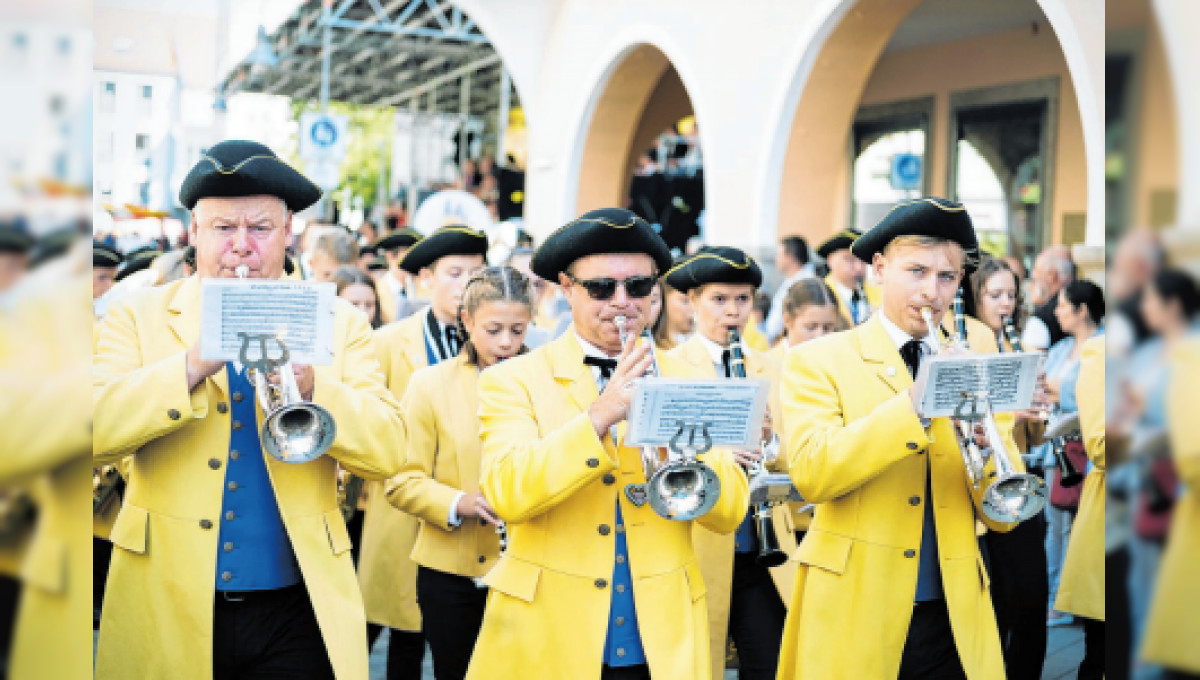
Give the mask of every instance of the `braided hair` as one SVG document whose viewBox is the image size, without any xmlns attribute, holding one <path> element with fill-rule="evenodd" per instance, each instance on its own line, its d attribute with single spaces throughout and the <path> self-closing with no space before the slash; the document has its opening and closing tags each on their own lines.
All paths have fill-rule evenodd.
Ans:
<svg viewBox="0 0 1200 680">
<path fill-rule="evenodd" d="M 533 302 L 529 280 L 515 268 L 508 266 L 489 266 L 476 271 L 466 283 L 456 317 L 457 324 L 460 335 L 465 341 L 462 351 L 466 354 L 468 362 L 474 365 L 478 365 L 478 352 L 470 338 L 462 320 L 464 311 L 472 317 L 484 302 L 506 301 L 524 304 L 533 313 Z M 529 350 L 523 344 L 518 353 L 519 355 Z"/>
</svg>

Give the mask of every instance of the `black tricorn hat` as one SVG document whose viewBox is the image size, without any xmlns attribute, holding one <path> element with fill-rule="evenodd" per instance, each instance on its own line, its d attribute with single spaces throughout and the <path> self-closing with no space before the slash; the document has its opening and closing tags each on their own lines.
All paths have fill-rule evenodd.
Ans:
<svg viewBox="0 0 1200 680">
<path fill-rule="evenodd" d="M 552 233 L 535 252 L 530 263 L 531 270 L 541 278 L 557 282 L 559 273 L 565 271 L 573 262 L 588 255 L 612 253 L 643 253 L 652 257 L 659 272 L 664 272 L 671 267 L 671 255 L 669 247 L 645 220 L 628 210 L 613 208 L 605 208 L 587 212 Z"/>
<path fill-rule="evenodd" d="M 123 261 L 123 257 L 119 250 L 103 241 L 93 240 L 93 267 L 116 267 Z"/>
<path fill-rule="evenodd" d="M 978 257 L 978 240 L 969 215 L 962 204 L 939 198 L 925 197 L 899 203 L 871 229 L 856 240 L 851 247 L 852 253 L 865 262 L 871 262 L 875 254 L 881 252 L 896 238 L 909 235 L 935 237 L 959 244 L 967 254 L 966 269 L 968 273 L 973 271 Z"/>
<path fill-rule="evenodd" d="M 828 259 L 831 254 L 837 250 L 850 248 L 857 239 L 862 236 L 862 232 L 854 228 L 848 228 L 841 231 L 832 237 L 821 243 L 817 250 L 817 254 L 824 259 Z"/>
<path fill-rule="evenodd" d="M 400 262 L 400 268 L 412 274 L 417 274 L 421 269 L 430 266 L 442 257 L 453 255 L 486 255 L 488 248 L 488 240 L 485 233 L 464 225 L 447 225 L 438 229 L 428 236 L 415 243 Z"/>
<path fill-rule="evenodd" d="M 152 246 L 148 246 L 131 251 L 126 258 L 124 264 L 120 268 L 114 277 L 114 281 L 120 281 L 136 272 L 144 270 L 150 267 L 155 258 L 163 254 L 158 250 Z"/>
<path fill-rule="evenodd" d="M 754 259 L 741 250 L 733 247 L 705 247 L 695 254 L 685 259 L 664 274 L 665 282 L 674 289 L 684 292 L 712 283 L 737 284 L 748 284 L 757 289 L 762 284 L 762 271 Z"/>
<path fill-rule="evenodd" d="M 395 250 L 401 248 L 410 247 L 419 241 L 423 239 L 423 235 L 418 231 L 411 227 L 405 227 L 389 233 L 381 238 L 375 243 L 375 247 L 379 250 Z"/>
<path fill-rule="evenodd" d="M 27 253 L 34 245 L 34 238 L 23 228 L 10 223 L 2 223 L 0 226 L 0 252 L 4 252 Z"/>
<path fill-rule="evenodd" d="M 206 197 L 233 197 L 259 195 L 272 195 L 282 199 L 290 211 L 297 212 L 315 203 L 322 196 L 320 188 L 277 156 L 270 148 L 256 142 L 240 140 L 227 140 L 212 146 L 191 169 L 182 184 L 179 195 L 180 203 L 189 210 L 194 209 L 197 201 Z"/>
</svg>

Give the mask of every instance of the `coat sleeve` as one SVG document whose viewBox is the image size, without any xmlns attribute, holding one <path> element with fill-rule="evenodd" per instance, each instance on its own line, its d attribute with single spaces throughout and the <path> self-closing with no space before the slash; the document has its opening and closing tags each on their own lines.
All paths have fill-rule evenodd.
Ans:
<svg viewBox="0 0 1200 680">
<path fill-rule="evenodd" d="M 398 473 L 407 437 L 407 433 L 397 400 L 385 386 L 380 372 L 370 329 L 365 316 L 342 309 L 338 315 L 347 327 L 343 350 L 342 374 L 340 379 L 319 368 L 315 372 L 313 401 L 329 411 L 338 427 L 337 436 L 329 452 L 346 470 L 365 479 L 385 479 Z"/>
<path fill-rule="evenodd" d="M 450 455 L 454 452 L 439 452 L 438 447 L 439 420 L 431 388 L 437 388 L 430 382 L 430 375 L 426 369 L 415 373 L 402 401 L 402 410 L 408 430 L 408 445 L 400 473 L 386 483 L 385 492 L 387 499 L 394 507 L 414 515 L 447 531 L 455 528 L 448 524 L 449 512 L 460 490 L 433 478 L 434 464 L 438 454 Z"/>
<path fill-rule="evenodd" d="M 208 415 L 208 381 L 203 381 L 189 392 L 187 388 L 186 350 L 181 350 L 162 359 L 143 365 L 136 317 L 129 305 L 119 304 L 110 309 L 100 330 L 93 359 L 93 457 L 96 464 L 111 464 L 136 451 L 143 445 L 180 429 Z"/>
<path fill-rule="evenodd" d="M 1081 359 L 1079 380 L 1077 384 L 1077 397 L 1081 429 L 1087 454 L 1094 464 L 1101 469 L 1105 469 L 1105 346 L 1103 338 L 1087 341 Z"/>
<path fill-rule="evenodd" d="M 1174 371 L 1168 386 L 1167 402 L 1168 428 L 1172 456 L 1180 478 L 1189 488 L 1189 493 L 1195 493 L 1200 486 L 1200 438 L 1195 431 L 1195 411 L 1200 383 L 1200 344 L 1194 343 L 1172 356 Z"/>
<path fill-rule="evenodd" d="M 711 531 L 722 534 L 727 534 L 736 530 L 748 510 L 749 500 L 748 482 L 745 472 L 727 449 L 714 449 L 700 458 L 712 468 L 720 480 L 721 486 L 720 494 L 716 503 L 710 511 L 696 520 L 700 524 Z"/>
<path fill-rule="evenodd" d="M 795 486 L 809 503 L 819 504 L 835 499 L 859 488 L 898 461 L 928 448 L 930 439 L 913 408 L 907 391 L 902 391 L 876 406 L 869 414 L 847 423 L 842 412 L 840 390 L 847 387 L 839 385 L 828 371 L 837 368 L 838 357 L 814 353 L 805 345 L 788 352 L 781 391 L 788 470 Z"/>
<path fill-rule="evenodd" d="M 518 523 L 545 513 L 582 488 L 617 468 L 619 462 L 609 455 L 585 411 L 577 415 L 542 437 L 527 385 L 512 370 L 514 363 L 482 371 L 479 385 L 482 452 L 480 489 L 499 516 L 506 521 Z M 593 459 L 599 463 L 594 466 L 589 464 Z"/>
</svg>

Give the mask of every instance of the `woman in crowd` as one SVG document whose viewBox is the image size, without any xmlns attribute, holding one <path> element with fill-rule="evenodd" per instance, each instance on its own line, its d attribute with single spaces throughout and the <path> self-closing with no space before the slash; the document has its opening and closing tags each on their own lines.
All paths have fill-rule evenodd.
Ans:
<svg viewBox="0 0 1200 680">
<path fill-rule="evenodd" d="M 816 278 L 806 278 L 795 282 L 787 292 L 783 305 L 784 327 L 784 339 L 771 352 L 775 360 L 782 362 L 787 350 L 791 347 L 840 330 L 846 330 L 847 326 L 839 314 L 836 299 L 827 284 Z"/>
<path fill-rule="evenodd" d="M 662 311 L 652 327 L 656 345 L 659 350 L 667 351 L 683 343 L 692 334 L 694 325 L 693 312 L 687 295 L 669 286 L 661 277 L 657 286 L 662 299 Z"/>
<path fill-rule="evenodd" d="M 334 273 L 337 295 L 345 299 L 365 313 L 370 321 L 372 328 L 377 330 L 382 324 L 378 292 L 372 278 L 361 270 L 353 266 L 346 265 L 338 268 Z"/>
</svg>

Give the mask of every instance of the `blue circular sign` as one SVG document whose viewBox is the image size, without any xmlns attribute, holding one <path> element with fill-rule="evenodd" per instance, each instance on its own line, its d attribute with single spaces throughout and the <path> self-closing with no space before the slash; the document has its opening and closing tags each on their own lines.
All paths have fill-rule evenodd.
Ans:
<svg viewBox="0 0 1200 680">
<path fill-rule="evenodd" d="M 320 119 L 313 123 L 310 130 L 310 137 L 312 141 L 316 146 L 325 148 L 333 146 L 337 142 L 338 134 L 337 128 L 329 119 Z"/>
</svg>

